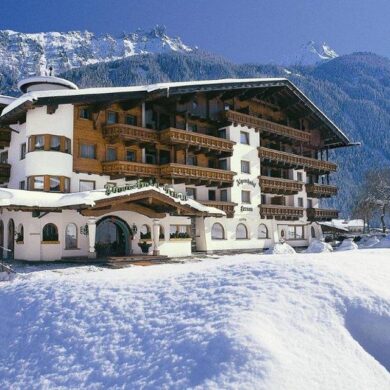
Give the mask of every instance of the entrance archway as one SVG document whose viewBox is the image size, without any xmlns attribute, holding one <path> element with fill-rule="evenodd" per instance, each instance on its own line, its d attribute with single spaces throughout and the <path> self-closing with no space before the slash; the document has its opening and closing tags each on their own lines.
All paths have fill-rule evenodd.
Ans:
<svg viewBox="0 0 390 390">
<path fill-rule="evenodd" d="M 119 256 L 126 256 L 131 254 L 131 241 L 132 237 L 131 230 L 126 222 L 120 218 L 115 216 L 107 216 L 98 221 L 96 225 L 96 242 L 95 246 L 98 257 Z"/>
<path fill-rule="evenodd" d="M 9 249 L 7 257 L 11 259 L 15 258 L 14 257 L 14 253 L 15 233 L 15 225 L 13 219 L 10 219 L 8 223 L 8 249 Z"/>
</svg>

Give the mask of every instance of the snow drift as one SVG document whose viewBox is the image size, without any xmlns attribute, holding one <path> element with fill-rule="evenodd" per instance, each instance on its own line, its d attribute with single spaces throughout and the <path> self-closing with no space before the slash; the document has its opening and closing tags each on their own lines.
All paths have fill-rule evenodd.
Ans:
<svg viewBox="0 0 390 390">
<path fill-rule="evenodd" d="M 308 247 L 304 252 L 307 253 L 328 253 L 333 251 L 333 249 L 331 245 L 323 241 L 317 240 L 313 240 Z"/>
<path fill-rule="evenodd" d="M 390 234 L 389 234 L 383 238 L 377 243 L 372 247 L 374 248 L 390 248 Z"/>
<path fill-rule="evenodd" d="M 334 250 L 339 251 L 345 251 L 354 250 L 358 249 L 358 245 L 354 242 L 352 238 L 347 238 L 349 239 L 344 239 L 342 243 Z"/>
<path fill-rule="evenodd" d="M 377 236 L 368 236 L 364 237 L 358 242 L 358 247 L 361 249 L 373 247 L 375 245 L 381 241 L 377 238 Z"/>
<path fill-rule="evenodd" d="M 288 244 L 284 242 L 285 243 L 277 243 L 275 244 L 271 247 L 264 251 L 265 254 L 292 254 L 296 253 L 296 252 L 293 247 L 292 247 Z"/>
</svg>

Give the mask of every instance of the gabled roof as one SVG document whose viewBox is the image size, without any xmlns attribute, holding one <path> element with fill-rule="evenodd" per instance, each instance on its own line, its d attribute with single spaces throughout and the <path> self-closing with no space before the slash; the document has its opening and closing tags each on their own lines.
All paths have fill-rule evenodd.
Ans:
<svg viewBox="0 0 390 390">
<path fill-rule="evenodd" d="M 163 97 L 200 92 L 227 91 L 258 89 L 263 90 L 267 88 L 282 89 L 288 93 L 291 98 L 298 101 L 304 108 L 309 113 L 316 117 L 321 124 L 336 138 L 330 142 L 330 147 L 345 146 L 352 144 L 347 137 L 328 117 L 289 80 L 284 78 L 252 78 L 250 79 L 227 79 L 161 83 L 141 86 L 100 88 L 90 88 L 75 90 L 55 90 L 30 92 L 23 95 L 5 108 L 0 117 L 0 123 L 7 124 L 16 123 L 28 109 L 34 106 L 66 104 L 96 104 L 109 101 L 118 102 L 135 99 L 146 99 L 159 96 Z"/>
</svg>

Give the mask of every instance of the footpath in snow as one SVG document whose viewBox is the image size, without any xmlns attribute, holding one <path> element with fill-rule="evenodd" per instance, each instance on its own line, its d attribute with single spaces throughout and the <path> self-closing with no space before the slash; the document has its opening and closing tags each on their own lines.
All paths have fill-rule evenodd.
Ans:
<svg viewBox="0 0 390 390">
<path fill-rule="evenodd" d="M 28 267 L 11 281 L 0 282 L 0 389 L 188 389 L 297 389 L 390 390 L 390 249 L 365 249 L 344 252 L 266 255 L 239 255 L 208 259 L 203 262 L 112 270 L 90 267 L 66 268 L 54 266 L 45 268 Z"/>
</svg>

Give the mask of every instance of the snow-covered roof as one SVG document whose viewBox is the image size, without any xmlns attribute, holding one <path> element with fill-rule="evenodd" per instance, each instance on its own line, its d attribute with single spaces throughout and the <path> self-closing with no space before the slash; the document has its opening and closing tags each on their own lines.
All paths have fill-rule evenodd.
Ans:
<svg viewBox="0 0 390 390">
<path fill-rule="evenodd" d="M 27 88 L 32 85 L 37 84 L 49 84 L 56 85 L 64 87 L 71 89 L 76 90 L 78 89 L 77 85 L 70 81 L 65 79 L 53 76 L 33 76 L 35 77 L 30 77 L 22 80 L 18 82 L 17 86 L 22 92 L 26 92 Z"/>
<path fill-rule="evenodd" d="M 0 95 L 0 105 L 3 105 L 7 106 L 13 103 L 17 98 L 9 96 L 4 95 Z"/>
<path fill-rule="evenodd" d="M 107 195 L 106 190 L 102 189 L 82 192 L 62 194 L 64 193 L 51 193 L 11 189 L 5 188 L 0 188 L 0 208 L 5 207 L 46 209 L 77 208 L 94 207 L 98 201 L 117 198 L 142 192 L 153 191 L 168 197 L 181 205 L 186 205 L 200 212 L 209 213 L 215 215 L 226 216 L 225 212 L 216 208 L 203 205 L 192 199 L 183 200 L 179 198 L 170 195 L 160 187 L 150 185 L 140 188 L 136 188 Z"/>
<path fill-rule="evenodd" d="M 321 222 L 321 225 L 330 226 L 330 227 L 334 227 L 341 230 L 348 231 L 349 228 L 354 227 L 359 227 L 363 228 L 364 226 L 364 222 L 362 219 L 348 220 L 338 219 L 334 219 L 331 221 L 325 222 Z"/>
</svg>

